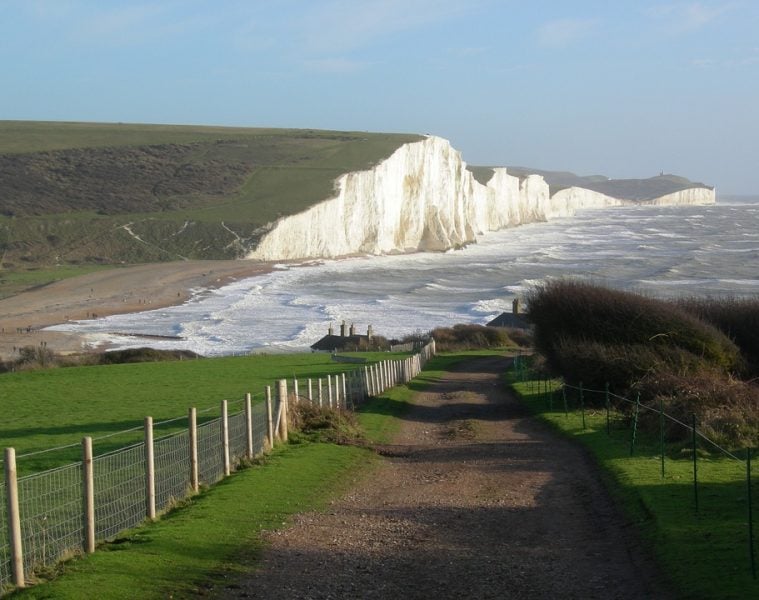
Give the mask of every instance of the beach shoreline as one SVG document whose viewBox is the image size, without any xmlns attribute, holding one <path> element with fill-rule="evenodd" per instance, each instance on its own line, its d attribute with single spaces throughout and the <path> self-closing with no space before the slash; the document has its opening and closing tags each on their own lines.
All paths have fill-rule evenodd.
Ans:
<svg viewBox="0 0 759 600">
<path fill-rule="evenodd" d="M 20 347 L 42 347 L 57 354 L 68 355 L 101 350 L 90 347 L 84 335 L 70 332 L 50 331 L 44 328 L 76 320 L 93 319 L 112 315 L 147 311 L 185 303 L 201 290 L 215 289 L 236 281 L 269 273 L 274 269 L 274 264 L 249 260 L 199 260 L 144 264 L 111 269 L 62 280 L 0 300 L 0 360 L 11 360 L 18 357 Z"/>
</svg>

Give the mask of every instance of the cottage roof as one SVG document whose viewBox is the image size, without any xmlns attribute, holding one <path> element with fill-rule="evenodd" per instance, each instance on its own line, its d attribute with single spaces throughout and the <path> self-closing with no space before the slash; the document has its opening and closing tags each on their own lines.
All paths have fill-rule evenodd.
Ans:
<svg viewBox="0 0 759 600">
<path fill-rule="evenodd" d="M 528 329 L 532 326 L 523 315 L 504 312 L 494 319 L 487 323 L 487 326 L 496 327 L 503 327 L 515 329 Z"/>
</svg>

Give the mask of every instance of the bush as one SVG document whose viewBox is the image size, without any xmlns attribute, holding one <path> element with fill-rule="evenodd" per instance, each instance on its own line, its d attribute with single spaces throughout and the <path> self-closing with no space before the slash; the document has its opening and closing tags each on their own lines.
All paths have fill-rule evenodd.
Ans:
<svg viewBox="0 0 759 600">
<path fill-rule="evenodd" d="M 472 324 L 458 324 L 450 328 L 438 327 L 429 334 L 435 339 L 437 351 L 458 351 L 463 350 L 504 347 L 514 345 L 505 329 Z"/>
<path fill-rule="evenodd" d="M 306 440 L 311 441 L 337 443 L 341 444 L 360 443 L 363 439 L 363 433 L 353 413 L 349 411 L 340 411 L 327 407 L 323 407 L 307 402 L 298 402 L 289 404 L 289 415 L 292 431 L 289 436 L 291 441 L 295 443 Z"/>
<path fill-rule="evenodd" d="M 650 356 L 656 363 L 657 357 L 679 356 L 682 350 L 700 359 L 703 363 L 717 368 L 726 373 L 739 368 L 741 361 L 739 349 L 721 331 L 670 303 L 581 282 L 555 281 L 535 289 L 528 297 L 529 317 L 535 327 L 535 345 L 545 355 L 550 365 L 559 372 L 561 363 L 570 360 L 560 354 L 559 341 L 565 352 L 568 348 L 566 340 L 614 346 L 630 345 L 651 350 Z M 633 368 L 647 369 L 649 365 L 641 365 Z"/>
<path fill-rule="evenodd" d="M 105 352 L 100 355 L 99 364 L 114 364 L 169 361 L 195 359 L 201 356 L 191 351 L 183 350 L 160 350 L 149 348 L 134 348 L 128 349 Z"/>
<path fill-rule="evenodd" d="M 759 387 L 734 379 L 748 364 L 759 365 L 759 301 L 719 302 L 690 300 L 675 302 L 658 300 L 579 282 L 557 281 L 534 290 L 529 297 L 529 316 L 535 327 L 535 345 L 544 356 L 549 370 L 575 385 L 582 381 L 585 388 L 602 389 L 607 382 L 612 392 L 628 396 L 639 392 L 643 403 L 656 408 L 663 402 L 666 413 L 687 424 L 696 413 L 700 430 L 712 439 L 726 444 L 742 446 L 759 444 Z M 642 411 L 640 427 L 658 430 L 658 417 L 655 412 Z M 670 438 L 687 434 L 687 429 L 668 422 Z M 747 361 L 740 353 L 746 351 Z"/>
<path fill-rule="evenodd" d="M 695 376 L 684 377 L 668 372 L 648 376 L 637 385 L 643 396 L 651 399 L 650 404 L 656 409 L 662 401 L 666 413 L 684 423 L 690 423 L 693 413 L 697 418 L 699 430 L 717 443 L 741 447 L 755 447 L 759 442 L 759 389 L 755 386 L 715 373 L 702 373 Z M 667 419 L 667 438 L 683 440 L 689 436 L 689 430 Z M 642 413 L 642 423 L 651 429 L 658 428 L 658 416 L 651 413 Z"/>
<path fill-rule="evenodd" d="M 741 299 L 731 298 L 705 299 L 691 298 L 677 301 L 676 305 L 683 310 L 717 327 L 738 346 L 745 360 L 748 371 L 754 375 L 759 375 L 759 299 Z"/>
</svg>

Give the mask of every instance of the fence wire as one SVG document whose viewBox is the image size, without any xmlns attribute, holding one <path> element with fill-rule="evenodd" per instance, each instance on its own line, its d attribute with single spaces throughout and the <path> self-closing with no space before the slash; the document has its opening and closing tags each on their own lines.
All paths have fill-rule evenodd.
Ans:
<svg viewBox="0 0 759 600">
<path fill-rule="evenodd" d="M 158 512 L 167 510 L 189 494 L 191 486 L 190 477 L 189 442 L 189 432 L 185 431 L 154 441 L 154 458 L 155 480 L 156 508 Z"/>
<path fill-rule="evenodd" d="M 221 442 L 222 436 L 221 423 L 221 419 L 218 418 L 197 426 L 198 467 L 199 480 L 202 485 L 211 485 L 222 479 L 224 475 L 224 463 Z"/>
<path fill-rule="evenodd" d="M 83 464 L 78 462 L 63 467 L 19 478 L 18 489 L 23 551 L 23 568 L 27 577 L 40 568 L 51 565 L 71 554 L 81 552 L 85 543 L 83 483 Z M 124 531 L 140 525 L 147 517 L 146 454 L 145 444 L 141 442 L 95 457 L 92 464 L 94 492 L 96 541 L 113 540 Z M 190 494 L 190 433 L 186 430 L 154 440 L 156 511 L 164 511 Z M 215 418 L 197 426 L 198 471 L 200 484 L 211 485 L 224 478 L 224 457 L 221 418 Z M 233 468 L 247 455 L 247 420 L 241 399 L 227 404 L 237 412 L 228 416 L 229 457 Z M 11 588 L 13 580 L 5 481 L 0 482 L 0 595 Z M 341 403 L 345 407 L 368 397 L 367 380 L 368 372 L 363 370 L 347 375 L 345 389 L 340 376 L 336 377 Z M 266 450 L 268 433 L 267 403 L 259 401 L 251 407 L 253 454 L 260 455 Z M 415 357 L 402 361 L 410 377 L 415 376 L 434 352 L 434 345 L 423 348 Z M 279 398 L 273 397 L 271 406 L 275 436 L 281 409 Z M 391 387 L 395 378 L 391 378 L 389 361 L 383 361 L 383 389 Z M 372 366 L 374 394 L 379 393 L 380 364 Z M 95 439 L 100 441 L 126 432 L 115 432 Z M 27 453 L 21 457 L 52 451 L 58 448 Z M 187 417 L 178 417 L 155 425 L 172 423 Z M 219 408 L 209 407 L 196 413 L 205 414 Z M 319 401 L 314 385 L 314 402 Z M 133 432 L 144 428 L 136 427 L 126 431 Z"/>
<path fill-rule="evenodd" d="M 136 445 L 97 457 L 93 460 L 95 505 L 95 525 L 96 539 L 112 539 L 125 530 L 136 526 L 144 520 L 146 515 L 145 452 L 144 444 L 140 443 Z"/>
<path fill-rule="evenodd" d="M 38 568 L 55 563 L 73 551 L 81 551 L 84 537 L 82 513 L 82 464 L 73 464 L 61 468 L 19 478 L 18 487 L 22 542 L 24 549 L 23 569 L 26 575 L 30 575 Z"/>
<path fill-rule="evenodd" d="M 254 455 L 258 455 L 264 452 L 265 448 L 265 442 L 268 428 L 265 403 L 260 403 L 252 406 L 253 436 L 253 451 Z"/>
<path fill-rule="evenodd" d="M 245 411 L 233 415 L 229 415 L 228 420 L 228 429 L 229 449 L 230 463 L 233 469 L 246 456 L 247 448 L 247 421 Z"/>
</svg>

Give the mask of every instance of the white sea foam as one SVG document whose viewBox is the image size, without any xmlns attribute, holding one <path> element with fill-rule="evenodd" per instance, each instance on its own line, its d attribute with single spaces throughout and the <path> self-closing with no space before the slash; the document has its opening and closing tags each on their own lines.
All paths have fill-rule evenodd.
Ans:
<svg viewBox="0 0 759 600">
<path fill-rule="evenodd" d="M 338 328 L 343 319 L 363 334 L 370 323 L 378 334 L 395 337 L 461 322 L 485 323 L 503 310 L 510 310 L 512 300 L 550 278 L 575 277 L 664 297 L 683 295 L 759 295 L 759 251 L 754 238 L 759 228 L 759 213 L 750 205 L 717 206 L 645 207 L 583 211 L 576 217 L 522 226 L 491 234 L 460 251 L 309 262 L 309 267 L 282 265 L 267 275 L 235 282 L 218 290 L 199 292 L 186 304 L 166 309 L 55 326 L 59 329 L 87 333 L 93 345 L 108 343 L 119 348 L 149 345 L 158 348 L 186 348 L 208 356 L 252 351 L 303 350 L 326 333 L 331 322 Z M 180 338 L 141 338 L 126 333 Z"/>
</svg>

